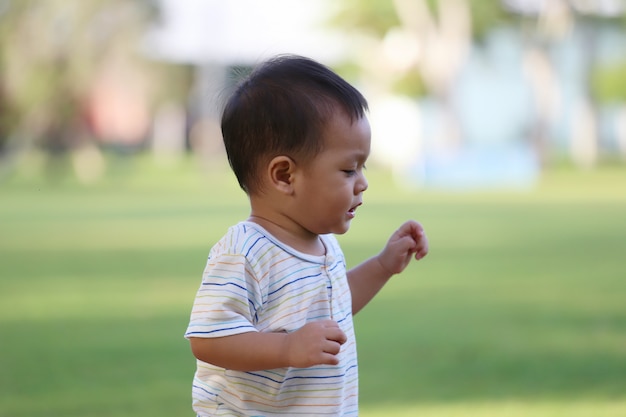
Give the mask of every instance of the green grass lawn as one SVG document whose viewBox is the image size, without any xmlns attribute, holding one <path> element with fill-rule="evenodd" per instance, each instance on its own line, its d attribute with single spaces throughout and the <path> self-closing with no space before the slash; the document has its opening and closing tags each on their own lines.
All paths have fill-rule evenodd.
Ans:
<svg viewBox="0 0 626 417">
<path fill-rule="evenodd" d="M 369 172 L 370 188 L 349 233 L 340 237 L 350 266 L 379 251 L 393 229 L 408 217 L 422 221 L 430 238 L 431 254 L 393 280 L 356 319 L 359 348 L 362 416 L 369 417 L 431 416 L 436 417 L 626 417 L 626 169 L 614 168 L 588 172 L 556 172 L 545 175 L 537 189 L 525 192 L 442 193 L 398 189 L 384 172 Z M 216 170 L 201 173 L 192 165 L 177 169 L 158 169 L 148 163 L 135 162 L 121 174 L 88 188 L 67 180 L 11 179 L 0 184 L 0 417 L 52 416 L 191 416 L 190 387 L 194 364 L 187 342 L 182 337 L 209 248 L 231 224 L 247 216 L 247 201 L 229 172 Z"/>
</svg>

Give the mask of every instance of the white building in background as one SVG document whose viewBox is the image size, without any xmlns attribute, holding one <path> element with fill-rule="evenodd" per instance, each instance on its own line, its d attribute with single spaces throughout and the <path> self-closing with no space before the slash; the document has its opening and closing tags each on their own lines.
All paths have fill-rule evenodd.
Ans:
<svg viewBox="0 0 626 417">
<path fill-rule="evenodd" d="M 219 105 L 232 81 L 231 69 L 250 67 L 273 55 L 288 53 L 305 55 L 331 66 L 345 54 L 346 43 L 341 35 L 324 26 L 332 10 L 332 2 L 328 0 L 307 1 L 303 0 L 160 0 L 162 23 L 148 35 L 144 46 L 148 54 L 157 59 L 194 67 L 196 73 L 194 90 L 188 107 L 183 113 L 172 105 L 158 113 L 164 117 L 155 124 L 154 151 L 166 157 L 171 156 L 172 150 L 181 149 L 180 142 L 188 139 L 192 148 L 209 158 L 223 149 L 217 123 Z M 178 140 L 179 144 L 167 143 Z"/>
<path fill-rule="evenodd" d="M 230 85 L 228 68 L 253 66 L 264 59 L 277 54 L 292 53 L 307 56 L 331 66 L 354 56 L 356 45 L 347 35 L 329 27 L 327 23 L 334 11 L 332 0 L 227 0 L 160 0 L 163 18 L 162 24 L 148 35 L 145 46 L 148 54 L 158 59 L 193 66 L 197 74 L 191 107 L 185 114 L 171 105 L 157 113 L 157 121 L 154 126 L 153 147 L 156 154 L 168 160 L 173 153 L 182 152 L 184 140 L 189 139 L 193 148 L 210 160 L 212 155 L 220 155 L 221 141 L 217 122 L 220 102 L 224 95 L 224 89 Z M 418 158 L 419 144 L 419 114 L 416 103 L 406 98 L 383 97 L 377 98 L 363 91 L 371 104 L 370 120 L 373 130 L 373 160 L 393 168 L 400 175 Z M 368 86 L 357 86 L 365 91 Z"/>
<path fill-rule="evenodd" d="M 151 53 L 171 61 L 189 64 L 251 65 L 270 56 L 281 53 L 295 53 L 305 55 L 324 62 L 333 62 L 341 56 L 346 45 L 341 35 L 324 26 L 332 12 L 332 2 L 328 0 L 263 0 L 160 0 L 163 22 L 149 37 L 148 46 Z"/>
</svg>

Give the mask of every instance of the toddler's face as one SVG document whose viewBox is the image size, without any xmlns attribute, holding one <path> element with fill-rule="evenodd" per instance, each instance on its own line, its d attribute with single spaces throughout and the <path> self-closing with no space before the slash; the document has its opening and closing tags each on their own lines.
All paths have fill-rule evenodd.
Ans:
<svg viewBox="0 0 626 417">
<path fill-rule="evenodd" d="M 349 117 L 338 111 L 325 128 L 323 149 L 303 170 L 303 175 L 296 191 L 298 202 L 298 221 L 302 227 L 315 234 L 324 234 L 328 233 L 343 234 L 348 230 L 357 208 L 362 202 L 362 194 L 369 186 L 364 174 L 365 163 L 370 153 L 371 132 L 369 123 L 366 116 L 351 123 Z"/>
</svg>

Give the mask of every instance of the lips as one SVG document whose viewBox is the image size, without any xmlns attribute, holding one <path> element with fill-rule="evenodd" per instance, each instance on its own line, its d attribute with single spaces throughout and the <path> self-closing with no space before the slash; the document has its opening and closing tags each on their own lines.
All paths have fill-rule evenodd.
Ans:
<svg viewBox="0 0 626 417">
<path fill-rule="evenodd" d="M 355 212 L 357 208 L 358 207 L 362 204 L 360 201 L 359 203 L 348 210 L 348 214 L 352 219 L 355 215 Z"/>
</svg>

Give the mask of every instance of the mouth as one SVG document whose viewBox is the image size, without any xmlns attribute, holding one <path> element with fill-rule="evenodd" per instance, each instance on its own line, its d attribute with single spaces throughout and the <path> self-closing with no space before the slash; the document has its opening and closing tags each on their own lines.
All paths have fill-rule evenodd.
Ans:
<svg viewBox="0 0 626 417">
<path fill-rule="evenodd" d="M 349 209 L 347 213 L 350 218 L 354 218 L 355 217 L 355 213 L 357 208 L 358 207 L 362 204 L 360 201 L 359 203 Z"/>
</svg>

